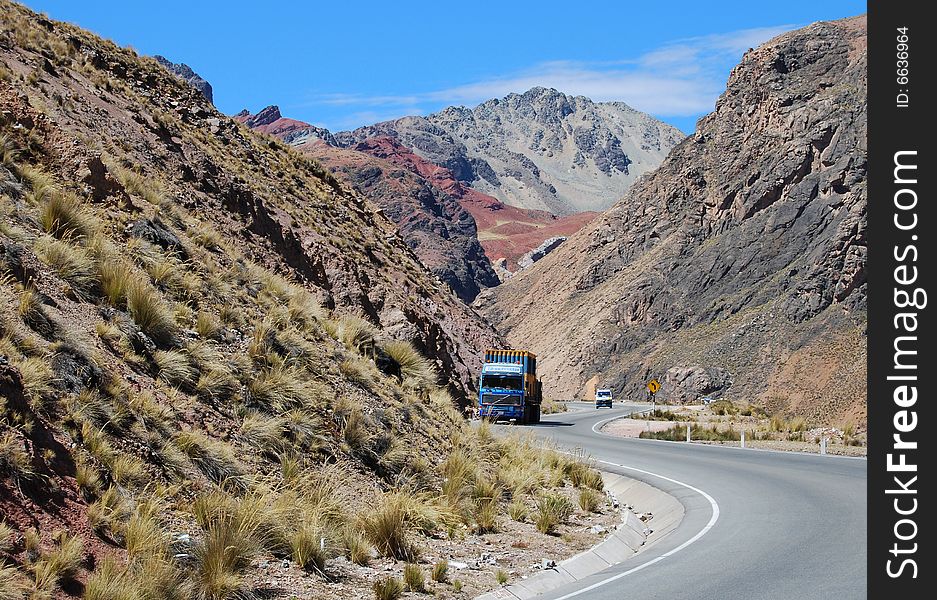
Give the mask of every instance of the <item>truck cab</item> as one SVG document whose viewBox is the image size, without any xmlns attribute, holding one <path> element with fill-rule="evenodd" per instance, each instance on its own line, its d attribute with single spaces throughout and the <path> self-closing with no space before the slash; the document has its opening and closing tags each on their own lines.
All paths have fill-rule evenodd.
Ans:
<svg viewBox="0 0 937 600">
<path fill-rule="evenodd" d="M 479 396 L 478 413 L 479 417 L 495 420 L 506 420 L 522 424 L 536 423 L 540 422 L 540 408 L 542 393 L 541 383 L 536 377 L 536 355 L 524 350 L 490 349 L 485 352 L 485 359 L 479 381 Z"/>
<path fill-rule="evenodd" d="M 595 406 L 598 410 L 598 408 L 605 407 L 612 408 L 613 404 L 612 393 L 610 389 L 596 389 L 595 396 Z"/>
</svg>

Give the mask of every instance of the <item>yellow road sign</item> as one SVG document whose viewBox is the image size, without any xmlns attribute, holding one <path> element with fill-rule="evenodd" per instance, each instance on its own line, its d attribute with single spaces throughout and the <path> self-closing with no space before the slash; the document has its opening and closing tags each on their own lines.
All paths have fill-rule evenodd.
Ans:
<svg viewBox="0 0 937 600">
<path fill-rule="evenodd" d="M 648 390 L 652 393 L 656 393 L 661 387 L 660 382 L 656 379 L 651 379 L 647 384 Z"/>
</svg>

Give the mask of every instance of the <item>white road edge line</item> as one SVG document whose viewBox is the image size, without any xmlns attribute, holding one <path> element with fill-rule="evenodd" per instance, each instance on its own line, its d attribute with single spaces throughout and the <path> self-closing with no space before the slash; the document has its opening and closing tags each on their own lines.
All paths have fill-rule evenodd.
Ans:
<svg viewBox="0 0 937 600">
<path fill-rule="evenodd" d="M 736 446 L 729 446 L 717 444 L 705 444 L 706 447 L 751 452 L 757 452 L 816 457 L 820 457 L 823 459 L 842 459 L 866 461 L 868 457 L 862 456 L 851 456 L 831 454 L 822 455 L 818 453 L 802 451 L 795 451 L 777 450 L 761 448 L 743 448 Z M 604 433 L 597 429 L 609 422 L 619 419 L 628 418 L 626 415 L 619 415 L 599 421 L 592 426 L 592 431 L 598 435 L 609 438 L 630 439 L 641 439 L 642 442 L 651 442 L 673 444 L 685 444 L 685 441 L 667 440 L 636 438 L 623 438 L 622 437 Z"/>
<path fill-rule="evenodd" d="M 697 534 L 679 546 L 649 561 L 622 573 L 618 574 L 576 591 L 557 598 L 556 600 L 566 600 L 593 590 L 657 563 L 673 555 L 694 543 L 704 536 L 715 524 L 719 518 L 720 514 L 719 506 L 715 499 L 706 492 L 688 484 L 679 481 L 659 474 L 644 470 L 603 460 L 595 459 L 597 462 L 630 470 L 662 479 L 691 490 L 703 496 L 711 504 L 712 514 L 710 520 Z"/>
</svg>

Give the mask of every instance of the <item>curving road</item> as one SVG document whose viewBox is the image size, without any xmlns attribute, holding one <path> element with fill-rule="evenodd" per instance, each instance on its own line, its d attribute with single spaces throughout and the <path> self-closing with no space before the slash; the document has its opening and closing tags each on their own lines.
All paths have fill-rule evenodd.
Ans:
<svg viewBox="0 0 937 600">
<path fill-rule="evenodd" d="M 677 529 L 652 547 L 621 564 L 541 597 L 554 600 L 573 598 L 605 600 L 686 599 L 702 600 L 809 599 L 849 599 L 866 598 L 866 460 L 614 437 L 592 430 L 601 421 L 631 412 L 632 406 L 596 410 L 580 403 L 581 410 L 543 417 L 543 423 L 525 428 L 570 450 L 580 449 L 602 463 L 599 467 L 644 481 L 676 496 L 686 509 L 686 516 Z"/>
</svg>

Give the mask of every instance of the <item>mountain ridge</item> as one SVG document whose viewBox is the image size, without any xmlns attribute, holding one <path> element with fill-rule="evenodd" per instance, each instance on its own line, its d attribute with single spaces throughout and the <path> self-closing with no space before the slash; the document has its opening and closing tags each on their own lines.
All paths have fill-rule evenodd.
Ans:
<svg viewBox="0 0 937 600">
<path fill-rule="evenodd" d="M 682 132 L 621 102 L 594 102 L 584 96 L 570 96 L 551 88 L 535 87 L 527 91 L 489 100 L 474 107 L 449 107 L 427 116 L 410 116 L 334 134 L 339 144 L 348 146 L 369 137 L 384 135 L 399 138 L 400 142 L 431 162 L 447 168 L 462 182 L 511 206 L 541 210 L 561 215 L 606 208 L 643 174 L 657 166 L 671 148 L 685 136 Z"/>
</svg>

